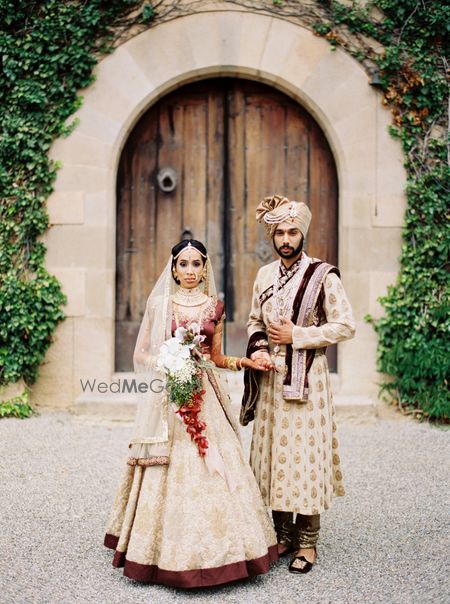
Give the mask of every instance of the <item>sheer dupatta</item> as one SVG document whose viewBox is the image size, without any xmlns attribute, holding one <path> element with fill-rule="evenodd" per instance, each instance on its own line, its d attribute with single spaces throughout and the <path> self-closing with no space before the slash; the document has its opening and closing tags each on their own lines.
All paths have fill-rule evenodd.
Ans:
<svg viewBox="0 0 450 604">
<path fill-rule="evenodd" d="M 172 335 L 172 297 L 179 286 L 172 277 L 172 257 L 170 256 L 163 271 L 158 279 L 149 296 L 137 339 L 133 357 L 134 370 L 139 394 L 138 407 L 132 433 L 132 438 L 129 444 L 130 452 L 128 461 L 129 465 L 164 465 L 169 463 L 169 439 L 168 414 L 172 413 L 165 388 L 164 374 L 159 371 L 156 364 L 161 345 Z M 211 264 L 208 256 L 206 263 L 206 277 L 200 286 L 206 295 L 216 295 L 216 287 Z"/>
</svg>

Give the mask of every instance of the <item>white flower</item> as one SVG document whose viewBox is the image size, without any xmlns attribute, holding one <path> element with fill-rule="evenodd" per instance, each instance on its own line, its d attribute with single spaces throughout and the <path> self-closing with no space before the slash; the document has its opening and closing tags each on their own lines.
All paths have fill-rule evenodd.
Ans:
<svg viewBox="0 0 450 604">
<path fill-rule="evenodd" d="M 180 354 L 183 347 L 182 343 L 176 338 L 174 337 L 167 340 L 167 341 L 163 343 L 162 348 L 166 347 L 168 353 L 176 356 L 176 355 Z"/>
<path fill-rule="evenodd" d="M 200 327 L 198 323 L 194 322 L 189 325 L 189 330 L 194 334 L 200 334 Z"/>
<path fill-rule="evenodd" d="M 172 374 L 176 373 L 183 369 L 190 357 L 190 352 L 189 347 L 184 345 L 175 337 L 173 337 L 164 342 L 161 346 L 157 361 L 158 368 Z"/>
<path fill-rule="evenodd" d="M 186 335 L 188 330 L 184 327 L 181 326 L 177 328 L 175 332 L 175 338 L 179 341 L 183 341 Z"/>
</svg>

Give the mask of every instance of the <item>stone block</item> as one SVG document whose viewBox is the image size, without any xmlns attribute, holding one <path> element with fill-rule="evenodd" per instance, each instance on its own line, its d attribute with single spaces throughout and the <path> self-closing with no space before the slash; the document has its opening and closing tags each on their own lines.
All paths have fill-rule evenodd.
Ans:
<svg viewBox="0 0 450 604">
<path fill-rule="evenodd" d="M 376 398 L 378 390 L 377 382 L 378 380 L 378 375 L 376 371 L 376 353 L 377 337 L 371 325 L 368 324 L 363 321 L 358 321 L 356 327 L 356 334 L 354 339 L 339 344 L 338 363 L 338 370 L 343 386 L 339 394 L 344 395 L 362 395 Z"/>
<path fill-rule="evenodd" d="M 319 62 L 304 81 L 302 85 L 302 91 L 312 99 L 315 105 L 320 106 L 321 111 L 329 123 L 334 123 L 350 115 L 357 114 L 363 108 L 372 103 L 375 93 L 369 88 L 366 74 L 362 68 L 356 61 L 340 50 L 332 51 L 330 50 Z"/>
<path fill-rule="evenodd" d="M 355 228 L 369 228 L 371 224 L 371 216 L 373 205 L 373 199 L 374 195 L 370 190 L 370 185 L 365 192 L 353 191 L 351 183 L 345 183 L 339 190 L 340 203 L 339 206 L 339 225 L 348 229 Z"/>
<path fill-rule="evenodd" d="M 67 296 L 67 305 L 63 308 L 68 317 L 81 316 L 85 314 L 86 310 L 86 290 L 85 285 L 86 273 L 85 269 L 58 268 L 52 271 L 61 283 L 63 291 Z"/>
<path fill-rule="evenodd" d="M 187 30 L 187 36 L 195 65 L 199 68 L 214 66 L 235 66 L 239 64 L 240 45 L 242 38 L 242 31 L 250 25 L 249 15 L 242 14 L 239 18 L 235 13 L 226 12 L 218 13 L 203 13 L 190 20 L 190 24 Z M 255 25 L 259 19 L 253 20 Z"/>
<path fill-rule="evenodd" d="M 85 102 L 75 115 L 79 122 L 76 129 L 76 132 L 92 137 L 108 145 L 114 145 L 119 137 L 121 131 L 123 127 L 123 123 L 118 119 L 110 115 L 105 109 L 106 105 L 106 99 L 103 107 L 97 107 L 94 102 Z M 128 114 L 133 113 L 133 107 L 129 102 L 128 107 Z M 108 98 L 111 92 L 107 87 L 104 92 Z M 70 144 L 70 135 L 66 140 L 67 144 Z"/>
<path fill-rule="evenodd" d="M 369 288 L 370 294 L 370 299 L 369 314 L 373 316 L 376 319 L 384 315 L 384 309 L 378 301 L 378 298 L 387 295 L 387 289 L 389 285 L 394 285 L 397 279 L 397 272 L 372 272 L 370 275 L 370 284 Z"/>
<path fill-rule="evenodd" d="M 47 201 L 47 208 L 51 225 L 60 224 L 83 224 L 84 220 L 84 191 L 75 191 L 65 192 L 61 191 L 52 193 L 52 194 Z"/>
<path fill-rule="evenodd" d="M 292 88 L 296 89 L 300 94 L 304 93 L 303 84 L 323 58 L 329 54 L 330 50 L 329 44 L 324 40 L 316 36 L 306 29 L 302 27 L 276 19 L 272 19 L 271 26 L 260 67 L 261 72 L 272 72 L 277 74 L 280 81 L 288 82 Z"/>
<path fill-rule="evenodd" d="M 86 194 L 85 199 L 84 208 L 85 224 L 93 227 L 96 226 L 104 228 L 106 225 L 110 228 L 115 228 L 116 210 L 116 195 L 115 188 L 111 188 L 109 189 Z"/>
<path fill-rule="evenodd" d="M 343 285 L 353 311 L 354 317 L 357 322 L 363 321 L 364 316 L 369 312 L 370 304 L 370 272 L 360 272 L 346 271 L 342 276 Z"/>
<path fill-rule="evenodd" d="M 397 195 L 377 195 L 372 201 L 371 222 L 374 227 L 391 228 L 399 228 L 403 227 L 404 221 L 404 216 L 406 208 L 406 198 L 404 192 Z M 396 187 L 400 182 L 401 187 L 406 184 L 404 179 L 394 170 L 389 174 L 385 172 L 386 180 L 386 188 L 389 188 L 388 181 L 394 182 Z"/>
<path fill-rule="evenodd" d="M 350 229 L 341 229 L 340 248 L 340 260 L 341 266 L 347 270 L 349 266 L 353 272 L 362 272 L 366 271 L 375 272 L 391 272 L 397 270 L 401 244 L 401 229 L 393 228 L 382 228 L 378 229 L 368 228 L 354 228 Z"/>
<path fill-rule="evenodd" d="M 44 240 L 48 248 L 46 257 L 47 265 L 51 270 L 62 268 L 109 268 L 111 265 L 111 259 L 108 255 L 108 231 L 104 228 L 73 225 L 66 225 L 62 226 L 56 225 L 47 231 L 45 235 Z"/>
<path fill-rule="evenodd" d="M 58 326 L 53 338 L 53 342 L 46 354 L 45 360 L 39 371 L 39 378 L 36 384 L 32 386 L 30 399 L 33 405 L 40 407 L 65 408 L 69 408 L 73 403 L 73 332 L 74 318 L 68 318 Z"/>
<path fill-rule="evenodd" d="M 87 135 L 77 129 L 70 135 L 69 139 L 57 139 L 52 145 L 50 155 L 52 159 L 60 161 L 63 165 L 68 164 L 84 165 L 91 167 L 95 166 L 103 168 L 111 163 L 111 147 L 102 140 L 96 137 Z"/>
<path fill-rule="evenodd" d="M 80 190 L 80 183 L 82 183 L 84 192 L 97 192 L 111 189 L 111 185 L 115 185 L 115 175 L 112 170 L 105 167 L 99 167 L 92 165 L 81 165 L 65 163 L 62 168 L 58 173 L 55 185 L 55 192 L 71 192 Z"/>
<path fill-rule="evenodd" d="M 335 136 L 339 138 L 340 144 L 344 153 L 358 159 L 361 154 L 363 157 L 363 161 L 370 161 L 372 164 L 377 158 L 377 152 L 376 148 L 377 142 L 376 103 L 377 99 L 373 97 L 366 100 L 365 104 L 355 109 L 354 113 L 343 113 L 334 120 L 329 116 Z M 341 111 L 343 106 L 345 107 L 345 99 L 341 99 Z M 351 90 L 347 93 L 351 96 Z M 338 108 L 336 108 L 336 113 L 338 113 Z"/>
<path fill-rule="evenodd" d="M 102 270 L 88 269 L 86 273 L 86 316 L 92 318 L 96 317 L 114 319 L 115 307 L 115 273 L 112 269 L 108 270 Z"/>
<path fill-rule="evenodd" d="M 136 103 L 147 97 L 150 91 L 154 89 L 152 81 L 153 72 L 142 68 L 136 61 L 130 50 L 133 46 L 132 40 L 117 48 L 112 55 L 105 57 L 95 68 L 96 81 L 86 91 L 85 96 L 86 102 L 98 109 L 105 112 L 111 119 L 122 123 L 127 120 Z M 151 52 L 158 54 L 159 48 L 150 46 Z M 155 30 L 147 30 L 145 34 L 150 34 Z"/>
<path fill-rule="evenodd" d="M 88 318 L 84 317 L 75 319 L 74 328 L 74 364 L 73 368 L 74 384 L 74 393 L 76 397 L 82 394 L 82 388 L 80 380 L 95 379 L 102 381 L 110 381 L 114 367 L 114 321 L 106 318 Z"/>
<path fill-rule="evenodd" d="M 184 79 L 189 79 L 189 74 L 195 71 L 197 65 L 195 61 L 188 30 L 193 27 L 197 18 L 201 19 L 204 15 L 197 15 L 193 17 L 185 17 L 168 22 L 146 31 L 127 42 L 126 49 L 130 56 L 141 71 L 150 75 L 152 84 L 149 88 L 148 94 L 162 86 L 166 88 L 169 82 L 175 83 Z"/>
</svg>

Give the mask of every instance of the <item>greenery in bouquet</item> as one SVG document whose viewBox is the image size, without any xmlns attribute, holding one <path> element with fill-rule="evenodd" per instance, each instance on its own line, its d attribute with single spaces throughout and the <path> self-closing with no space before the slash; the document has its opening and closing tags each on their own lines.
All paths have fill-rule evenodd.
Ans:
<svg viewBox="0 0 450 604">
<path fill-rule="evenodd" d="M 202 388 L 202 380 L 204 363 L 201 351 L 201 344 L 205 337 L 200 334 L 199 324 L 193 323 L 186 327 L 178 327 L 173 337 L 164 342 L 161 347 L 157 363 L 159 369 L 166 374 L 166 388 L 170 400 L 176 408 L 176 412 L 187 426 L 186 430 L 197 446 L 201 456 L 205 455 L 209 444 L 203 433 L 206 428 L 205 422 L 201 421 L 199 417 L 205 392 Z"/>
</svg>

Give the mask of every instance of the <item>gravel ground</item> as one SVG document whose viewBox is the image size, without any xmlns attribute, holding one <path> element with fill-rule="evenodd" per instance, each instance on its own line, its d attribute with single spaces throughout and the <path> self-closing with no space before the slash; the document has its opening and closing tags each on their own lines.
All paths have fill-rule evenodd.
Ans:
<svg viewBox="0 0 450 604">
<path fill-rule="evenodd" d="M 284 559 L 275 565 L 269 574 L 231 585 L 187 592 L 161 586 L 143 585 L 123 577 L 121 571 L 111 567 L 112 552 L 102 547 L 103 532 L 126 452 L 125 446 L 130 429 L 129 425 L 96 423 L 59 412 L 45 412 L 28 420 L 5 419 L 0 421 L 0 601 L 5 604 L 44 603 L 148 604 L 154 602 L 294 603 L 450 603 L 450 535 L 448 517 L 450 494 L 449 482 L 450 432 L 404 419 L 380 420 L 367 424 L 341 423 L 339 431 L 347 491 L 323 517 L 318 565 L 306 576 L 289 574 Z"/>
</svg>

